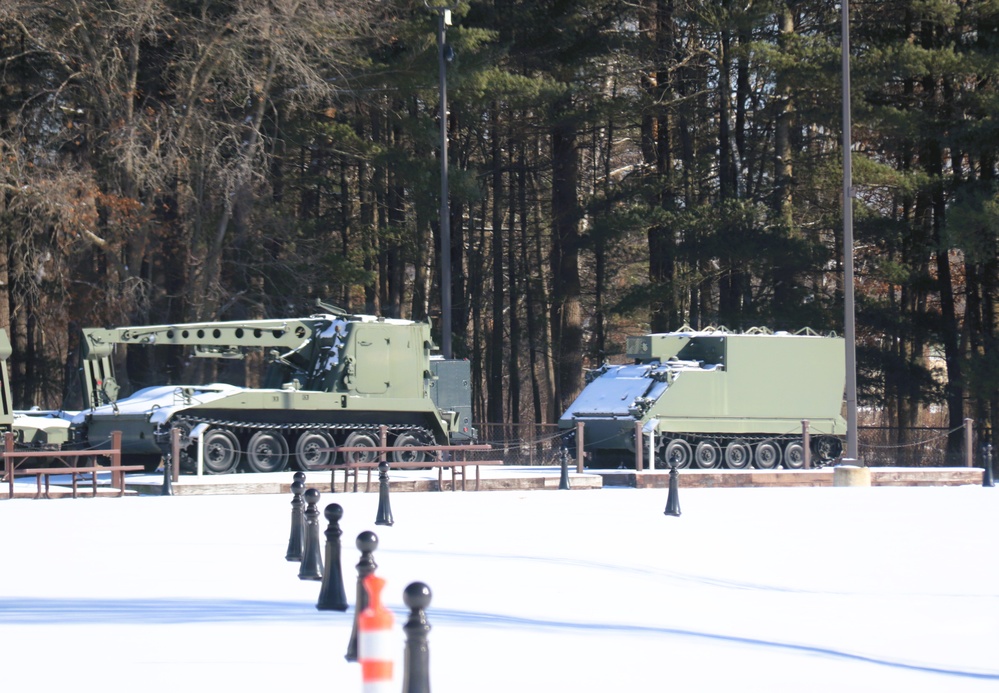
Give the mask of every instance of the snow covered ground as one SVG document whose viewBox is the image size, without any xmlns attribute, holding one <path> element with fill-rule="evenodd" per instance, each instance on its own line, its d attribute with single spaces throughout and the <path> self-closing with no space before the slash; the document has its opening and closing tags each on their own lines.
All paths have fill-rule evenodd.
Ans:
<svg viewBox="0 0 999 693">
<path fill-rule="evenodd" d="M 388 581 L 385 596 L 397 619 L 400 689 L 405 611 L 401 591 L 413 580 L 425 581 L 434 593 L 428 612 L 431 680 L 434 693 L 596 691 L 999 691 L 999 489 L 970 486 L 927 488 L 680 489 L 681 517 L 664 517 L 665 490 L 534 491 L 393 494 L 394 527 L 375 527 L 377 494 L 324 494 L 319 507 L 335 501 L 343 505 L 344 577 L 353 604 L 358 533 L 369 528 L 379 535 L 378 573 Z M 298 564 L 286 562 L 291 495 L 257 496 L 196 496 L 0 501 L 0 679 L 4 691 L 102 690 L 106 692 L 232 690 L 361 691 L 359 666 L 344 661 L 353 614 L 316 611 L 319 582 L 298 580 Z"/>
</svg>

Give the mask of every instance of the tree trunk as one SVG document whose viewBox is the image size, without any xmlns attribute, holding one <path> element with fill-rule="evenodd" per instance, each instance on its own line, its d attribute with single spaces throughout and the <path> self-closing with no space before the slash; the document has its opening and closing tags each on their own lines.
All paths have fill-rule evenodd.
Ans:
<svg viewBox="0 0 999 693">
<path fill-rule="evenodd" d="M 429 297 L 431 280 L 428 270 L 428 264 L 431 254 L 432 235 L 428 215 L 417 196 L 414 196 L 414 221 L 416 237 L 415 242 L 414 272 L 411 307 L 411 315 L 414 320 L 425 320 L 429 314 Z M 414 152 L 418 160 L 430 159 L 429 150 L 425 145 L 417 140 L 414 144 Z M 409 114 L 411 120 L 416 124 L 420 115 L 419 111 L 418 100 L 413 98 Z"/>
<path fill-rule="evenodd" d="M 558 418 L 581 390 L 582 374 L 582 335 L 581 286 L 579 270 L 579 254 L 581 239 L 579 232 L 577 130 L 570 114 L 571 102 L 567 97 L 559 106 L 558 112 L 560 116 L 552 131 L 552 213 L 553 233 L 551 253 L 552 285 L 553 289 L 551 319 L 553 334 L 553 355 L 555 360 L 556 386 L 553 420 Z"/>
<path fill-rule="evenodd" d="M 533 420 L 537 425 L 545 421 L 542 393 L 542 373 L 546 372 L 542 358 L 539 358 L 539 353 L 543 354 L 545 345 L 544 336 L 545 331 L 537 325 L 537 315 L 545 312 L 538 307 L 544 307 L 544 303 L 537 294 L 535 287 L 540 286 L 541 262 L 533 263 L 528 229 L 532 218 L 527 198 L 528 179 L 526 155 L 526 146 L 522 141 L 518 158 L 518 205 L 520 220 L 520 243 L 521 265 L 524 270 L 524 295 L 533 414 Z"/>
<path fill-rule="evenodd" d="M 785 79 L 779 73 L 776 86 L 777 114 L 775 129 L 775 171 L 773 211 L 781 235 L 787 237 L 794 236 L 792 184 L 793 176 L 793 161 L 791 141 L 791 128 L 794 109 L 792 90 Z M 794 271 L 789 265 L 790 253 L 777 252 L 778 261 L 773 271 L 774 295 L 773 305 L 775 314 L 787 313 L 793 302 Z M 779 17 L 779 44 L 785 43 L 795 33 L 794 16 L 788 5 L 781 5 Z M 796 325 L 784 324 L 779 318 L 773 327 L 792 330 Z"/>
<path fill-rule="evenodd" d="M 491 333 L 487 349 L 488 360 L 487 375 L 488 400 L 487 419 L 492 424 L 504 424 L 503 388 L 504 300 L 504 279 L 502 229 L 503 219 L 501 203 L 504 196 L 503 191 L 502 166 L 498 106 L 494 101 L 491 105 L 490 129 L 491 185 L 492 212 L 491 219 L 492 308 Z M 511 378 L 517 377 L 511 372 Z"/>
<path fill-rule="evenodd" d="M 509 219 L 506 249 L 507 283 L 509 290 L 509 338 L 508 342 L 509 402 L 510 421 L 515 424 L 521 423 L 521 385 L 522 377 L 520 360 L 521 338 L 520 309 L 521 309 L 520 288 L 521 282 L 526 279 L 526 275 L 518 270 L 515 213 L 518 208 L 517 201 L 517 176 L 512 170 L 512 154 L 515 148 L 515 143 L 510 141 L 510 157 L 511 172 L 508 178 L 508 201 Z"/>
<path fill-rule="evenodd" d="M 652 103 L 657 104 L 642 121 L 642 149 L 644 164 L 655 172 L 658 193 L 649 201 L 650 205 L 671 212 L 674 208 L 673 147 L 672 116 L 667 97 L 673 77 L 672 64 L 676 50 L 672 0 L 650 0 L 651 7 L 642 15 L 647 18 L 649 31 L 654 30 L 654 71 L 647 79 L 646 87 Z M 679 327 L 679 312 L 676 299 L 675 272 L 676 234 L 668 225 L 654 224 L 647 231 L 649 259 L 649 278 L 653 291 L 649 309 L 651 330 L 657 333 Z"/>
</svg>

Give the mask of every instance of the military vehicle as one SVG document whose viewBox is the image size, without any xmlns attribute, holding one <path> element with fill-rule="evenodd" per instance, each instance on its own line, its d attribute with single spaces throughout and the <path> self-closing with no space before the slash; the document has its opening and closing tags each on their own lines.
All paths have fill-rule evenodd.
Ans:
<svg viewBox="0 0 999 693">
<path fill-rule="evenodd" d="M 71 418 L 77 441 L 104 439 L 113 430 L 123 431 L 122 457 L 153 471 L 170 448 L 170 428 L 182 430 L 181 469 L 217 474 L 236 471 L 271 472 L 283 470 L 292 462 L 305 471 L 342 461 L 335 448 L 379 446 L 381 425 L 387 426 L 389 445 L 402 447 L 473 442 L 469 362 L 462 360 L 446 360 L 434 355 L 429 323 L 351 314 L 320 303 L 325 312 L 301 318 L 83 329 L 81 341 L 82 374 L 88 407 Z M 112 358 L 115 348 L 127 345 L 131 348 L 165 344 L 191 347 L 193 357 L 242 358 L 250 349 L 263 349 L 270 356 L 261 388 L 250 388 L 221 383 L 194 385 L 156 385 L 122 397 Z M 409 450 L 393 453 L 396 460 L 421 461 L 425 452 Z M 354 453 L 356 459 L 374 459 L 374 453 Z"/>
<path fill-rule="evenodd" d="M 840 454 L 847 424 L 841 415 L 845 381 L 845 355 L 843 338 L 820 336 L 808 330 L 793 334 L 756 328 L 737 335 L 721 328 L 627 337 L 628 365 L 605 365 L 586 374 L 587 385 L 558 421 L 570 448 L 576 446 L 572 436 L 578 422 L 583 422 L 584 450 L 590 453 L 592 467 L 631 466 L 634 461 L 637 423 L 641 423 L 642 450 L 653 450 L 656 468 L 683 467 L 743 469 L 752 464 L 758 469 L 801 468 L 804 463 L 802 420 L 808 420 L 811 448 L 816 463 L 827 462 Z"/>
<path fill-rule="evenodd" d="M 0 329 L 0 433 L 5 433 L 13 430 L 13 422 L 14 416 L 11 390 L 7 362 L 12 354 L 11 343 L 5 330 Z"/>
<path fill-rule="evenodd" d="M 12 354 L 11 343 L 5 330 L 0 329 L 0 434 L 12 431 L 15 433 L 15 445 L 20 449 L 58 450 L 67 444 L 70 438 L 70 422 L 60 416 L 58 412 L 35 410 L 28 412 L 13 411 L 12 393 L 7 362 Z"/>
</svg>

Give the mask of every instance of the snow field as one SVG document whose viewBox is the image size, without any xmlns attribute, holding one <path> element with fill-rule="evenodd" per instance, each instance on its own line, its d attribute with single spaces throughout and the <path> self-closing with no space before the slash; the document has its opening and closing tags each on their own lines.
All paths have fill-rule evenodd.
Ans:
<svg viewBox="0 0 999 693">
<path fill-rule="evenodd" d="M 319 507 L 335 501 L 344 506 L 342 567 L 349 602 L 354 603 L 356 535 L 370 528 L 381 538 L 375 558 L 398 629 L 397 679 L 401 690 L 405 585 L 420 579 L 434 591 L 428 612 L 431 680 L 434 693 L 521 691 L 999 691 L 999 555 L 995 529 L 999 524 L 999 496 L 995 490 L 969 486 L 929 488 L 680 489 L 681 517 L 664 517 L 665 490 L 398 493 L 391 497 L 394 527 L 374 526 L 378 494 L 323 494 Z M 343 661 L 354 614 L 316 611 L 320 583 L 298 580 L 298 564 L 284 560 L 292 511 L 289 496 L 191 496 L 0 502 L 0 649 L 19 691 L 54 691 L 90 678 L 108 692 L 200 690 L 209 681 L 240 691 L 269 691 L 294 685 L 316 690 L 361 691 L 359 666 Z"/>
</svg>

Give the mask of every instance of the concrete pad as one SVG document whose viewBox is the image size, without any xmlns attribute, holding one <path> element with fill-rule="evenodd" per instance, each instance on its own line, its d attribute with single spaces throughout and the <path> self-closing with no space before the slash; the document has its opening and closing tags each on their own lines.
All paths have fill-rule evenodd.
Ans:
<svg viewBox="0 0 999 693">
<path fill-rule="evenodd" d="M 679 470 L 678 484 L 683 488 L 787 487 L 806 487 L 844 485 L 835 483 L 836 470 L 845 467 L 825 467 L 811 470 L 713 470 L 687 469 Z M 294 471 L 270 474 L 241 473 L 211 476 L 182 475 L 172 486 L 174 495 L 290 494 Z M 941 486 L 982 485 L 984 472 L 982 468 L 954 467 L 941 468 L 853 467 L 868 475 L 870 486 Z M 560 467 L 492 465 L 481 467 L 480 490 L 559 490 Z M 599 489 L 605 487 L 653 488 L 668 489 L 669 475 L 668 470 L 650 470 L 641 472 L 625 469 L 589 470 L 582 474 L 572 471 L 569 476 L 571 490 Z M 447 473 L 441 482 L 435 470 L 392 470 L 390 474 L 390 493 L 453 491 L 462 489 L 460 476 L 454 483 Z M 126 474 L 127 494 L 161 495 L 162 474 Z M 307 472 L 306 483 L 324 494 L 344 494 L 343 473 L 336 474 L 336 489 L 331 491 L 329 471 Z M 378 493 L 377 472 L 372 473 L 369 484 L 366 472 L 362 471 L 357 481 L 357 492 Z M 34 497 L 36 483 L 18 480 L 15 485 L 15 497 Z M 70 488 L 52 485 L 52 498 L 69 496 Z M 476 487 L 473 471 L 465 482 L 465 487 L 470 493 Z M 99 496 L 116 494 L 116 489 L 99 486 Z M 0 500 L 7 497 L 7 483 L 0 485 Z M 81 497 L 87 495 L 88 489 L 81 486 Z M 352 479 L 347 492 L 352 492 L 354 487 Z"/>
</svg>

